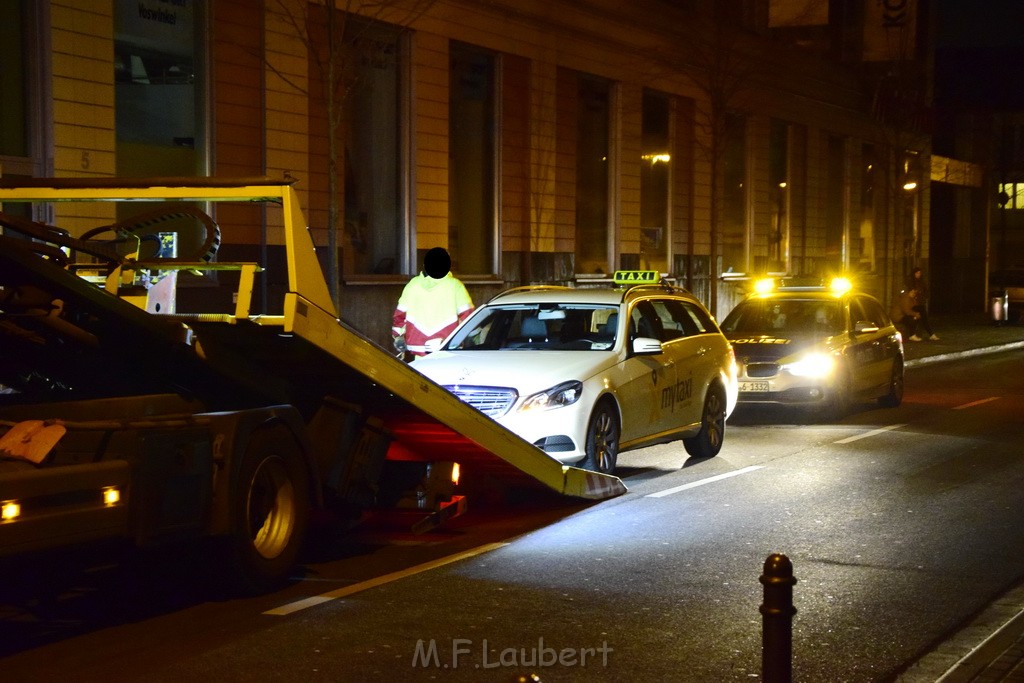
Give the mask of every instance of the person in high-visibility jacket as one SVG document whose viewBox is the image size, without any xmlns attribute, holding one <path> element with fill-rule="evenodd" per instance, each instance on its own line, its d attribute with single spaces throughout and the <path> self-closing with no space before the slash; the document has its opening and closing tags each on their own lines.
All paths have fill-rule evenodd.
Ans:
<svg viewBox="0 0 1024 683">
<path fill-rule="evenodd" d="M 450 272 L 451 259 L 447 251 L 439 246 L 429 250 L 424 257 L 424 270 L 406 284 L 393 315 L 392 335 L 397 350 L 419 356 L 426 355 L 426 342 L 433 339 L 445 339 L 475 308 L 465 285 Z"/>
</svg>

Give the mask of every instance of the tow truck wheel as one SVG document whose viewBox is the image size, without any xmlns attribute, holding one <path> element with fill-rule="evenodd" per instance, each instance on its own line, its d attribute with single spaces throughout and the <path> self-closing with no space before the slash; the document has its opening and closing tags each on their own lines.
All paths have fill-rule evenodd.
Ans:
<svg viewBox="0 0 1024 683">
<path fill-rule="evenodd" d="M 620 429 L 617 412 L 608 399 L 600 401 L 596 406 L 590 420 L 587 432 L 586 449 L 586 455 L 582 463 L 582 468 L 607 474 L 611 474 L 615 470 L 620 436 Z"/>
<path fill-rule="evenodd" d="M 712 386 L 705 397 L 702 413 L 700 430 L 695 436 L 683 439 L 685 450 L 691 456 L 704 458 L 716 456 L 720 452 L 724 439 L 726 414 L 725 409 L 725 400 L 721 390 L 718 386 Z"/>
<path fill-rule="evenodd" d="M 229 546 L 238 589 L 249 594 L 265 592 L 286 579 L 295 563 L 308 526 L 309 502 L 309 484 L 305 465 L 297 445 L 288 431 L 281 426 L 254 431 L 240 463 L 232 497 L 232 533 Z"/>
</svg>

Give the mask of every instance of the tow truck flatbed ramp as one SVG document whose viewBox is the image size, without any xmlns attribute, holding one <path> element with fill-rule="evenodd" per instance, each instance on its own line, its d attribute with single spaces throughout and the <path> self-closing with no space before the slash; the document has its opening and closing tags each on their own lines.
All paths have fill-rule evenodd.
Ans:
<svg viewBox="0 0 1024 683">
<path fill-rule="evenodd" d="M 234 312 L 152 314 L 67 270 L 37 243 L 0 234 L 0 335 L 5 351 L 0 361 L 0 385 L 5 374 L 43 369 L 50 379 L 77 388 L 76 396 L 176 392 L 200 401 L 209 411 L 241 409 L 255 405 L 290 404 L 308 418 L 327 396 L 358 403 L 364 414 L 378 417 L 392 437 L 388 460 L 458 461 L 466 475 L 491 477 L 516 486 L 535 487 L 574 497 L 600 501 L 626 492 L 619 478 L 564 465 L 441 388 L 337 317 L 291 182 L 265 179 L 172 178 L 164 179 L 0 179 L 0 204 L 87 201 L 206 202 L 268 202 L 280 208 L 287 256 L 288 286 L 281 315 L 254 315 L 249 311 L 253 268 L 243 269 Z M 223 268 L 221 264 L 126 260 L 118 269 Z M 25 221 L 3 213 L 5 233 L 17 232 Z"/>
</svg>

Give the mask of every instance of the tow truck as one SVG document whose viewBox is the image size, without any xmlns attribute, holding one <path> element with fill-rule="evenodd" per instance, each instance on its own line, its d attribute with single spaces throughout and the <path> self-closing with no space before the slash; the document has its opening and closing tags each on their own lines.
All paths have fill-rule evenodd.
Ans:
<svg viewBox="0 0 1024 683">
<path fill-rule="evenodd" d="M 461 513 L 475 492 L 510 486 L 532 488 L 575 499 L 602 500 L 626 492 L 619 478 L 561 464 L 428 379 L 338 317 L 293 182 L 263 178 L 66 178 L 0 179 L 0 558 L 108 539 L 128 540 L 138 546 L 214 540 L 218 570 L 245 592 L 263 592 L 289 577 L 314 516 L 321 512 L 352 520 L 375 510 L 415 510 L 414 531 L 429 529 Z M 287 281 L 275 310 L 252 311 L 258 281 L 274 263 L 218 260 L 220 246 L 228 243 L 215 218 L 228 205 L 265 207 L 267 223 L 279 227 Z"/>
</svg>

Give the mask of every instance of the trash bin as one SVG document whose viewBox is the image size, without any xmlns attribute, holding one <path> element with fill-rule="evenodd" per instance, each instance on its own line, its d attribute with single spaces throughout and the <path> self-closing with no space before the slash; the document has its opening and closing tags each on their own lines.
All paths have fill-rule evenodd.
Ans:
<svg viewBox="0 0 1024 683">
<path fill-rule="evenodd" d="M 991 313 L 993 322 L 997 325 L 1007 322 L 1009 317 L 1009 311 L 1008 292 L 1004 292 L 995 294 L 991 298 Z"/>
</svg>

